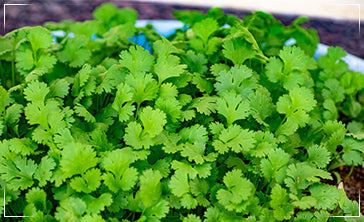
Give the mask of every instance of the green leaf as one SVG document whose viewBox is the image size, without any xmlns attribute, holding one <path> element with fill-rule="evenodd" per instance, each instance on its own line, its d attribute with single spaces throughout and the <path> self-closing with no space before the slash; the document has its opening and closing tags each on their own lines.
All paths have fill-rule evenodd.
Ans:
<svg viewBox="0 0 364 222">
<path fill-rule="evenodd" d="M 293 205 L 296 207 L 297 207 L 303 210 L 309 209 L 313 207 L 317 204 L 317 202 L 315 198 L 311 196 L 304 196 L 300 199 L 299 200 L 296 196 L 297 200 L 293 201 L 292 204 Z"/>
<path fill-rule="evenodd" d="M 61 151 L 62 157 L 60 160 L 60 165 L 61 169 L 63 172 L 65 177 L 71 177 L 74 175 L 82 174 L 87 170 L 97 165 L 98 160 L 95 152 L 91 147 L 91 146 L 75 142 L 77 143 L 70 143 L 65 145 L 63 150 Z"/>
<path fill-rule="evenodd" d="M 217 151 L 221 154 L 226 153 L 230 149 L 236 153 L 241 153 L 241 152 L 245 153 L 249 152 L 249 150 L 253 148 L 256 141 L 254 137 L 254 133 L 253 132 L 246 129 L 242 129 L 239 125 L 233 124 L 234 125 L 230 125 L 227 129 L 223 129 L 220 134 L 218 138 L 218 140 L 214 140 L 212 144 Z"/>
<path fill-rule="evenodd" d="M 249 103 L 241 97 L 241 96 L 234 93 L 224 93 L 219 99 L 218 97 L 216 104 L 216 108 L 217 112 L 225 117 L 227 121 L 227 124 L 230 125 L 237 120 L 244 119 L 249 115 L 250 107 L 249 108 Z"/>
<path fill-rule="evenodd" d="M 135 46 L 131 46 L 129 50 L 125 50 L 120 53 L 120 58 L 121 58 L 120 62 L 121 66 L 125 67 L 133 74 L 137 72 L 146 72 L 150 71 L 151 68 L 153 63 L 153 56 L 146 50 L 142 47 L 137 45 Z"/>
<path fill-rule="evenodd" d="M 82 199 L 75 197 L 69 197 L 65 198 L 60 201 L 60 205 L 56 208 L 55 217 L 58 221 L 64 222 L 69 221 L 73 221 L 80 220 L 81 216 L 85 213 L 87 209 L 87 205 L 86 204 Z"/>
<path fill-rule="evenodd" d="M 49 84 L 50 94 L 53 97 L 57 97 L 62 98 L 66 97 L 69 93 L 70 85 L 68 81 L 64 79 L 56 79 Z"/>
<path fill-rule="evenodd" d="M 347 131 L 344 124 L 336 120 L 334 121 L 329 120 L 324 124 L 322 128 L 325 136 L 325 138 L 323 138 L 322 142 L 328 150 L 332 153 L 334 153 L 339 145 L 341 145 L 344 141 L 345 136 Z"/>
<path fill-rule="evenodd" d="M 163 130 L 164 125 L 167 123 L 165 113 L 161 111 L 158 109 L 153 109 L 152 107 L 148 106 L 141 111 L 141 112 L 139 116 L 143 126 L 143 132 L 147 133 L 150 137 L 154 137 L 161 133 Z"/>
<path fill-rule="evenodd" d="M 276 131 L 280 132 L 277 134 L 283 134 L 288 136 L 293 134 L 299 127 L 303 127 L 309 122 L 310 118 L 308 114 L 315 106 L 317 102 L 316 101 L 312 92 L 308 89 L 304 87 L 296 87 L 290 90 L 288 95 L 286 94 L 280 97 L 279 98 L 277 104 L 277 111 L 282 114 L 285 114 L 287 118 L 286 122 Z"/>
<path fill-rule="evenodd" d="M 283 61 L 275 57 L 270 57 L 269 62 L 266 67 L 266 74 L 269 80 L 274 83 L 278 82 L 278 81 L 282 83 L 284 88 L 290 90 L 298 86 L 303 86 L 307 78 L 304 74 L 308 68 L 309 60 L 308 58 L 301 49 L 294 46 L 286 46 L 280 51 L 279 56 Z"/>
<path fill-rule="evenodd" d="M 300 162 L 298 163 L 289 165 L 286 171 L 286 175 L 288 176 L 285 180 L 286 185 L 290 188 L 291 192 L 295 194 L 300 189 L 304 189 L 308 187 L 310 185 L 320 181 L 321 179 L 319 178 L 326 179 L 332 179 L 332 177 L 330 173 L 324 170 L 318 169 L 317 170 L 316 166 L 312 166 L 306 162 Z"/>
<path fill-rule="evenodd" d="M 196 109 L 196 111 L 200 113 L 205 115 L 209 115 L 214 112 L 215 112 L 216 108 L 215 106 L 217 98 L 216 97 L 204 96 L 203 97 L 199 97 L 194 99 L 191 104 L 191 107 Z"/>
<path fill-rule="evenodd" d="M 255 190 L 254 186 L 248 179 L 244 178 L 241 171 L 237 169 L 235 169 L 231 171 L 226 173 L 223 179 L 223 181 L 227 189 L 219 189 L 216 196 L 220 204 L 221 203 L 227 209 L 234 209 L 236 204 L 240 204 L 242 201 L 246 201 L 251 196 L 252 196 Z"/>
<path fill-rule="evenodd" d="M 76 35 L 75 37 L 68 39 L 62 50 L 57 53 L 58 58 L 61 62 L 66 63 L 68 63 L 70 67 L 74 67 L 74 68 L 83 66 L 90 58 L 91 57 L 91 53 L 88 48 L 87 50 L 87 45 L 89 40 L 86 36 L 82 35 Z"/>
<path fill-rule="evenodd" d="M 50 181 L 53 174 L 52 171 L 56 166 L 54 159 L 48 156 L 46 156 L 42 158 L 36 171 L 33 177 L 39 181 L 39 186 L 42 187 L 46 185 L 48 181 Z"/>
<path fill-rule="evenodd" d="M 254 148 L 250 149 L 249 154 L 256 157 L 263 157 L 268 155 L 268 154 L 271 150 L 275 150 L 278 147 L 277 140 L 272 133 L 268 132 L 258 131 L 254 133 L 256 142 Z"/>
<path fill-rule="evenodd" d="M 98 214 L 103 211 L 105 210 L 105 208 L 111 205 L 113 201 L 112 196 L 110 193 L 102 193 L 99 197 L 95 198 L 94 196 L 90 195 L 84 195 L 82 198 L 82 199 L 86 204 L 87 205 L 86 212 L 90 214 Z"/>
<path fill-rule="evenodd" d="M 168 55 L 164 56 L 159 56 L 154 66 L 154 71 L 156 74 L 158 78 L 159 83 L 161 83 L 165 80 L 172 77 L 179 77 L 185 70 L 187 66 L 185 65 L 180 65 L 180 58 L 176 56 L 172 55 Z"/>
<path fill-rule="evenodd" d="M 197 124 L 191 127 L 182 129 L 179 133 L 186 142 L 183 146 L 181 153 L 182 156 L 187 157 L 190 162 L 194 161 L 198 164 L 202 164 L 205 160 L 206 158 L 204 155 L 206 147 L 206 143 L 208 139 L 207 135 L 207 131 L 205 127 L 204 127 Z"/>
<path fill-rule="evenodd" d="M 78 192 L 90 193 L 96 190 L 100 186 L 101 182 L 101 173 L 99 169 L 94 168 L 85 172 L 82 176 L 83 177 L 76 177 L 72 178 L 70 182 L 70 186 Z"/>
<path fill-rule="evenodd" d="M 209 38 L 214 32 L 218 30 L 218 25 L 216 21 L 212 18 L 207 18 L 195 24 L 194 24 L 192 28 L 193 33 L 203 41 L 206 46 L 207 43 Z"/>
<path fill-rule="evenodd" d="M 94 116 L 83 106 L 81 104 L 77 103 L 74 108 L 76 114 L 81 117 L 85 117 L 84 118 L 87 122 L 94 123 L 96 122 L 96 120 Z"/>
<path fill-rule="evenodd" d="M 336 73 L 340 74 L 345 71 L 347 70 L 348 66 L 345 62 L 340 59 L 344 57 L 345 57 L 347 53 L 341 48 L 339 47 L 329 47 L 327 51 L 327 54 L 324 55 L 319 57 L 317 61 L 318 61 L 318 66 L 323 69 L 327 69 L 331 71 L 334 71 L 333 74 L 337 74 Z"/>
<path fill-rule="evenodd" d="M 33 177 L 34 173 L 36 172 L 37 166 L 34 162 L 33 160 L 24 158 L 23 158 L 19 156 L 15 158 L 15 161 L 11 161 L 6 159 L 1 158 L 0 169 L 0 178 L 5 181 L 6 181 L 8 187 L 13 190 L 24 190 L 30 187 L 34 184 Z"/>
<path fill-rule="evenodd" d="M 307 149 L 308 157 L 307 162 L 309 162 L 315 165 L 319 168 L 325 168 L 328 164 L 330 161 L 330 154 L 324 146 L 314 145 Z"/>
<path fill-rule="evenodd" d="M 290 72 L 294 70 L 298 70 L 303 71 L 307 69 L 307 63 L 309 62 L 308 58 L 305 54 L 300 48 L 293 46 L 286 46 L 281 50 L 279 55 L 282 60 L 284 64 L 284 70 L 286 73 Z"/>
<path fill-rule="evenodd" d="M 283 150 L 279 148 L 269 151 L 267 155 L 268 159 L 262 159 L 260 164 L 262 173 L 264 177 L 268 179 L 276 177 L 280 169 L 286 165 L 287 165 L 290 159 L 290 155 L 283 151 Z"/>
<path fill-rule="evenodd" d="M 183 53 L 183 50 L 179 49 L 173 45 L 173 43 L 169 41 L 169 40 L 165 38 L 161 38 L 161 39 L 154 42 L 153 47 L 153 52 L 157 55 L 161 57 L 167 56 L 171 54 Z"/>
<path fill-rule="evenodd" d="M 225 57 L 232 61 L 234 65 L 242 65 L 246 60 L 254 58 L 257 53 L 256 52 L 253 48 L 251 44 L 244 39 L 240 37 L 236 38 L 228 38 L 225 42 L 224 40 L 223 47 L 224 48 L 222 51 Z"/>
<path fill-rule="evenodd" d="M 289 202 L 289 198 L 286 190 L 283 188 L 278 184 L 276 184 L 273 188 L 270 195 L 271 198 L 270 205 L 274 210 L 273 213 L 274 218 L 279 221 L 288 220 L 290 219 L 294 212 L 294 206 L 292 206 Z"/>
<path fill-rule="evenodd" d="M 23 51 L 21 51 L 17 53 L 16 58 L 16 66 L 21 69 L 24 70 L 31 70 L 35 65 L 35 61 L 33 57 L 33 53 L 30 49 L 26 49 Z"/>
<path fill-rule="evenodd" d="M 190 189 L 188 181 L 187 174 L 177 171 L 171 178 L 171 179 L 168 185 L 171 190 L 172 193 L 178 197 L 182 197 L 182 196 L 190 191 Z"/>
<path fill-rule="evenodd" d="M 182 139 L 181 135 L 172 133 L 165 132 L 166 140 L 164 141 L 164 145 L 162 148 L 165 152 L 169 154 L 173 154 L 183 149 L 183 144 L 181 144 L 178 142 Z"/>
<path fill-rule="evenodd" d="M 112 105 L 112 108 L 116 110 L 118 113 L 119 117 L 119 121 L 122 122 L 127 121 L 132 116 L 135 109 L 135 106 L 131 104 L 133 95 L 131 87 L 129 85 L 122 83 L 120 83 L 117 88 L 116 96 Z"/>
<path fill-rule="evenodd" d="M 161 197 L 162 193 L 162 189 L 160 181 L 162 178 L 162 176 L 159 171 L 154 171 L 151 169 L 149 169 L 144 171 L 139 180 L 140 180 L 141 185 L 137 195 L 140 195 L 140 199 L 141 198 L 143 203 L 146 208 L 150 207 L 159 201 Z"/>
<path fill-rule="evenodd" d="M 181 108 L 182 108 L 179 102 L 176 98 L 164 98 L 160 97 L 156 100 L 155 107 L 165 113 L 166 114 L 167 125 L 168 123 L 172 124 L 173 123 L 178 123 L 181 117 Z M 166 127 L 166 130 L 167 128 L 168 124 Z"/>
<path fill-rule="evenodd" d="M 43 211 L 43 212 L 47 211 L 47 195 L 45 191 L 39 188 L 32 188 L 26 193 L 25 197 L 28 204 L 33 204 L 37 210 Z"/>
<path fill-rule="evenodd" d="M 24 95 L 27 100 L 34 103 L 39 103 L 43 104 L 47 95 L 50 91 L 47 85 L 43 82 L 34 81 L 30 83 L 29 83 L 27 87 L 24 90 Z"/>
<path fill-rule="evenodd" d="M 138 72 L 131 75 L 126 76 L 125 82 L 132 88 L 133 96 L 133 101 L 137 103 L 139 107 L 141 103 L 145 101 L 150 101 L 156 98 L 158 93 L 159 89 L 157 81 L 153 78 L 151 74 L 147 74 L 143 72 Z"/>
<path fill-rule="evenodd" d="M 127 191 L 131 189 L 135 184 L 138 178 L 138 171 L 134 167 L 130 167 L 131 161 L 131 156 L 127 152 L 127 150 L 123 149 L 119 149 L 108 153 L 102 160 L 101 166 L 108 172 L 103 175 L 104 182 L 107 187 L 116 194 L 120 190 Z"/>
<path fill-rule="evenodd" d="M 53 37 L 50 32 L 50 31 L 40 26 L 37 26 L 30 29 L 29 30 L 29 34 L 28 32 L 27 37 L 30 42 L 32 46 L 33 52 L 35 53 L 40 49 L 46 49 L 50 47 L 53 41 Z"/>
<path fill-rule="evenodd" d="M 265 126 L 269 126 L 268 125 L 265 121 L 268 117 L 270 117 L 273 112 L 275 107 L 274 107 L 270 93 L 266 88 L 262 87 L 258 87 L 255 91 L 250 93 L 247 98 L 248 99 L 251 110 L 251 114 L 254 119 L 259 123 Z"/>
<path fill-rule="evenodd" d="M 144 148 L 147 149 L 151 146 L 153 145 L 153 138 L 150 137 L 149 134 L 144 134 L 143 131 L 142 127 L 139 123 L 135 122 L 130 122 L 127 126 L 125 130 L 125 132 L 124 139 L 126 144 L 131 146 L 136 149 L 140 149 Z"/>
<path fill-rule="evenodd" d="M 316 209 L 321 209 L 325 210 L 327 209 L 329 210 L 334 209 L 335 205 L 336 206 L 339 199 L 338 189 L 335 187 L 327 184 L 321 183 L 323 184 L 318 184 L 312 185 L 309 189 L 312 196 L 314 198 L 318 201 L 317 202 L 315 206 Z"/>
<path fill-rule="evenodd" d="M 144 215 L 146 215 L 148 219 L 152 220 L 157 218 L 160 219 L 164 218 L 169 213 L 170 205 L 169 207 L 169 202 L 166 200 L 163 199 L 158 202 L 154 204 L 150 207 L 148 208 L 144 211 Z"/>
<path fill-rule="evenodd" d="M 325 89 L 322 90 L 322 95 L 326 98 L 330 98 L 336 103 L 343 102 L 344 98 L 344 88 L 341 87 L 339 81 L 336 79 L 328 79 L 330 80 L 326 80 L 324 84 L 325 88 Z"/>
<path fill-rule="evenodd" d="M 194 214 L 188 214 L 187 217 L 184 218 L 182 222 L 201 222 L 201 219 L 197 216 Z"/>
<path fill-rule="evenodd" d="M 99 74 L 99 78 L 100 76 L 102 78 L 101 83 L 97 86 L 96 91 L 97 94 L 107 93 L 111 93 L 113 89 L 114 89 L 124 80 L 126 73 L 123 75 L 121 74 L 124 74 L 122 69 L 120 65 L 114 64 L 109 69 L 104 72 L 103 71 L 105 70 L 101 70 L 99 71 L 104 73 Z"/>
<path fill-rule="evenodd" d="M 350 94 L 356 93 L 358 91 L 364 88 L 364 77 L 362 73 L 358 72 L 348 72 L 343 75 L 340 80 L 340 87 L 341 85 L 344 89 L 345 93 Z"/>
<path fill-rule="evenodd" d="M 257 80 L 253 74 L 253 71 L 244 65 L 235 65 L 228 71 L 221 71 L 216 78 L 215 88 L 220 96 L 225 92 L 233 92 L 242 96 L 244 100 L 257 86 Z"/>
<path fill-rule="evenodd" d="M 38 147 L 36 143 L 29 138 L 20 138 L 22 139 L 16 138 L 15 138 L 8 140 L 8 143 L 7 143 L 9 150 L 13 151 L 14 153 L 19 154 L 25 156 L 27 156 L 35 153 L 35 151 Z"/>
</svg>

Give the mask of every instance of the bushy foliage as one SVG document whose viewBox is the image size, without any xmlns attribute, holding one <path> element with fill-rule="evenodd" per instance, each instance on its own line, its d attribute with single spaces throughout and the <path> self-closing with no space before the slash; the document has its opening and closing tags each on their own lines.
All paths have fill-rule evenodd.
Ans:
<svg viewBox="0 0 364 222">
<path fill-rule="evenodd" d="M 287 28 L 267 13 L 259 12 L 246 16 L 243 22 L 232 15 L 224 15 L 220 9 L 211 9 L 206 15 L 195 11 L 175 11 L 175 17 L 186 23 L 184 27 L 165 39 L 150 27 L 135 28 L 136 12 L 130 9 L 119 9 L 107 3 L 94 12 L 95 21 L 47 23 L 45 27 L 27 27 L 13 31 L 0 39 L 0 185 L 6 196 L 5 200 L 0 197 L 0 213 L 8 215 L 26 215 L 25 221 L 207 221 L 327 221 L 331 215 L 358 215 L 358 203 L 348 199 L 343 189 L 323 183 L 322 179 L 333 179 L 330 170 L 343 165 L 363 165 L 364 141 L 364 75 L 351 71 L 342 59 L 346 54 L 341 48 L 333 47 L 316 61 L 313 56 L 318 41 L 317 32 L 300 27 L 305 20 L 300 18 Z M 54 38 L 50 31 L 63 30 L 67 35 Z M 142 37 L 148 40 L 143 46 L 135 45 L 135 40 Z M 285 46 L 285 42 L 293 37 L 296 41 L 293 46 Z"/>
</svg>

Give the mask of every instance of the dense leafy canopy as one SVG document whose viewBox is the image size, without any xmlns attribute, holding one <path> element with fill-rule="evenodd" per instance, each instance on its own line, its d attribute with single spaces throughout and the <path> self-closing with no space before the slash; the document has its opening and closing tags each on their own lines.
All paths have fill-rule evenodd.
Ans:
<svg viewBox="0 0 364 222">
<path fill-rule="evenodd" d="M 0 196 L 0 213 L 8 215 L 25 215 L 24 221 L 177 221 L 191 222 L 206 221 L 327 221 L 330 215 L 357 215 L 358 203 L 348 200 L 343 190 L 320 181 L 333 179 L 328 170 L 344 165 L 363 165 L 364 147 L 364 75 L 351 71 L 342 59 L 346 52 L 334 46 L 316 61 L 312 57 L 318 42 L 316 31 L 301 28 L 302 18 L 297 19 L 289 26 L 284 26 L 270 15 L 262 12 L 247 15 L 243 21 L 216 8 L 209 10 L 206 15 L 196 11 L 180 11 L 173 14 L 187 25 L 167 38 L 161 36 L 149 27 L 135 28 L 137 13 L 130 9 L 120 9 L 110 4 L 104 4 L 94 12 L 95 21 L 47 23 L 45 27 L 27 27 L 16 30 L 0 38 L 0 193 L 5 192 L 5 200 Z M 53 37 L 50 31 L 61 30 L 67 34 L 63 37 Z M 139 37 L 145 37 L 148 42 L 141 46 L 133 41 Z M 297 42 L 292 46 L 285 46 L 285 42 L 293 37 Z"/>
</svg>

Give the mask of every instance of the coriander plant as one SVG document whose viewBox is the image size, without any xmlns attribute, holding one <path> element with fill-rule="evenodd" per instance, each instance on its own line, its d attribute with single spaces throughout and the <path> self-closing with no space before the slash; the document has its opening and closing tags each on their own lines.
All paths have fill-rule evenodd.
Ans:
<svg viewBox="0 0 364 222">
<path fill-rule="evenodd" d="M 63 21 L 59 23 L 49 22 L 43 27 L 23 27 L 0 37 L 0 188 L 4 195 L 0 200 L 1 215 L 24 216 L 23 221 L 145 221 L 149 222 L 160 221 L 206 222 L 221 221 L 328 221 L 332 215 L 358 216 L 358 203 L 347 198 L 344 190 L 323 181 L 333 179 L 332 170 L 340 166 L 363 166 L 364 151 L 364 74 L 350 70 L 342 58 L 347 54 L 339 47 L 329 47 L 327 54 L 315 60 L 313 56 L 319 40 L 315 30 L 308 30 L 300 26 L 306 19 L 299 18 L 287 27 L 268 14 L 259 11 L 245 17 L 243 21 L 216 8 L 209 10 L 206 15 L 196 11 L 180 11 L 173 14 L 186 25 L 167 38 L 161 36 L 150 26 L 135 28 L 137 13 L 130 9 L 119 9 L 111 4 L 104 4 L 93 12 L 94 20 L 82 22 Z M 66 33 L 63 37 L 53 37 L 51 32 L 60 30 Z M 142 36 L 148 41 L 141 46 L 134 42 Z M 295 45 L 285 47 L 285 41 L 295 39 Z M 356 219 L 348 217 L 347 222 Z"/>
</svg>

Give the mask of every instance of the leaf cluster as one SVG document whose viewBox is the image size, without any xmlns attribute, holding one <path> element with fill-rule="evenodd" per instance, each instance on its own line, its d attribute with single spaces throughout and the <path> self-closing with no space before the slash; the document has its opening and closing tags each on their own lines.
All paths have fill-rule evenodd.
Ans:
<svg viewBox="0 0 364 222">
<path fill-rule="evenodd" d="M 302 28 L 303 18 L 299 18 L 289 26 L 284 26 L 269 14 L 258 12 L 249 15 L 242 21 L 216 8 L 205 14 L 195 11 L 180 11 L 173 14 L 187 25 L 168 37 L 161 36 L 150 27 L 135 28 L 136 12 L 130 9 L 119 9 L 111 4 L 104 4 L 94 11 L 94 20 L 83 22 L 67 21 L 19 29 L 0 37 L 0 189 L 5 191 L 6 198 L 0 202 L 0 212 L 9 215 L 26 215 L 25 221 L 210 221 L 327 221 L 331 215 L 357 216 L 358 203 L 348 200 L 343 189 L 321 182 L 332 179 L 331 170 L 342 165 L 363 166 L 364 145 L 364 75 L 350 70 L 343 60 L 345 53 L 340 47 L 330 47 L 327 54 L 315 60 L 311 58 L 318 42 L 316 31 Z M 285 46 L 285 41 L 293 37 L 297 42 L 292 46 Z M 66 35 L 53 37 L 51 31 L 62 30 Z M 143 38 L 147 41 L 140 45 L 137 38 Z"/>
</svg>

